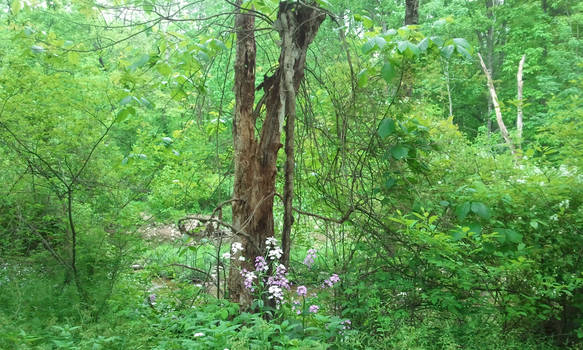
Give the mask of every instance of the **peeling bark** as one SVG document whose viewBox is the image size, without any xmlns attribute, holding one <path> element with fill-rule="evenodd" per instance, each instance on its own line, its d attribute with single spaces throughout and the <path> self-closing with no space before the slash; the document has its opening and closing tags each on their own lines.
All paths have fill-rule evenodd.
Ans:
<svg viewBox="0 0 583 350">
<path fill-rule="evenodd" d="M 284 191 L 285 214 L 284 221 L 284 250 L 289 260 L 289 234 L 293 220 L 291 216 L 291 206 L 293 195 L 293 134 L 295 114 L 295 95 L 304 76 L 304 68 L 308 46 L 311 44 L 325 16 L 315 4 L 306 4 L 299 2 L 281 2 L 277 21 L 273 24 L 281 39 L 281 47 L 278 67 L 273 76 L 266 77 L 262 84 L 266 113 L 258 140 L 255 135 L 255 121 L 258 113 L 254 113 L 256 48 L 254 34 L 254 16 L 239 8 L 236 19 L 237 46 L 235 68 L 235 92 L 236 100 L 233 130 L 235 153 L 235 174 L 233 198 L 239 198 L 233 205 L 233 227 L 246 234 L 239 237 L 244 249 L 243 254 L 245 261 L 241 263 L 236 258 L 231 267 L 229 281 L 230 298 L 246 307 L 250 305 L 251 300 L 250 295 L 245 291 L 239 272 L 242 267 L 252 271 L 255 257 L 263 254 L 266 238 L 274 236 L 273 204 L 277 171 L 276 164 L 278 151 L 282 147 L 281 134 L 286 116 L 287 120 L 286 128 L 288 143 L 286 147 L 286 183 Z"/>
</svg>

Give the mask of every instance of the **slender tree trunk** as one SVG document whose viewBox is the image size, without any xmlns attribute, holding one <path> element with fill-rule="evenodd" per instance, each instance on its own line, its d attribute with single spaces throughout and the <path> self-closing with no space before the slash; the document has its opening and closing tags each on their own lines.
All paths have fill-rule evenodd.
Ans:
<svg viewBox="0 0 583 350">
<path fill-rule="evenodd" d="M 449 69 L 449 61 L 445 61 L 445 67 L 446 83 L 448 99 L 449 115 L 447 116 L 451 117 L 453 114 L 453 106 L 451 92 L 450 78 Z"/>
<path fill-rule="evenodd" d="M 284 259 L 289 259 L 289 234 L 293 220 L 291 216 L 291 206 L 293 195 L 293 133 L 295 113 L 295 95 L 303 78 L 307 51 L 325 17 L 315 3 L 306 4 L 299 2 L 281 2 L 277 20 L 274 25 L 280 35 L 281 47 L 278 67 L 273 76 L 266 77 L 261 86 L 265 93 L 264 97 L 266 113 L 258 140 L 255 134 L 255 124 L 258 113 L 254 113 L 256 48 L 254 34 L 254 19 L 252 15 L 239 9 L 236 18 L 237 45 L 235 67 L 235 92 L 236 102 L 233 129 L 235 152 L 235 176 L 233 197 L 238 200 L 233 202 L 233 227 L 239 230 L 245 261 L 240 263 L 237 258 L 231 265 L 229 284 L 230 299 L 247 306 L 251 303 L 250 295 L 245 291 L 239 271 L 242 267 L 252 271 L 255 258 L 264 252 L 266 238 L 274 236 L 273 204 L 275 191 L 277 153 L 281 147 L 281 133 L 286 115 L 288 119 L 286 130 L 288 139 L 284 196 Z"/>
</svg>

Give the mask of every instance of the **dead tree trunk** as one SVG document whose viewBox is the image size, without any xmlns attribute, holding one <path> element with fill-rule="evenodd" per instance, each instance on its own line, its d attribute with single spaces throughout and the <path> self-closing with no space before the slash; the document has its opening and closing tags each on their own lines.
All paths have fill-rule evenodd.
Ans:
<svg viewBox="0 0 583 350">
<path fill-rule="evenodd" d="M 508 146 L 513 154 L 517 153 L 516 152 L 514 145 L 511 139 L 502 117 L 501 109 L 499 104 L 498 99 L 492 79 L 490 73 L 487 68 L 481 56 L 478 52 L 478 55 L 482 69 L 487 79 L 487 83 L 489 90 L 493 106 L 495 111 L 497 123 L 501 133 Z"/>
<path fill-rule="evenodd" d="M 517 136 L 519 144 L 520 145 L 522 139 L 523 121 L 523 78 L 522 80 L 523 72 L 523 67 L 526 59 L 526 55 L 523 55 L 521 61 L 520 59 L 517 75 L 517 119 L 516 123 L 517 129 Z"/>
<path fill-rule="evenodd" d="M 237 37 L 237 44 L 235 68 L 235 94 L 236 100 L 233 126 L 235 167 L 233 214 L 233 227 L 243 233 L 239 236 L 244 249 L 243 254 L 245 261 L 240 263 L 237 258 L 231 265 L 229 281 L 230 299 L 246 306 L 250 305 L 251 300 L 242 283 L 239 271 L 244 268 L 252 271 L 255 258 L 264 252 L 266 238 L 274 235 L 273 205 L 277 170 L 276 166 L 277 154 L 281 146 L 281 132 L 287 115 L 286 133 L 290 143 L 286 148 L 287 157 L 286 166 L 286 182 L 284 197 L 286 212 L 284 220 L 284 249 L 289 253 L 289 231 L 292 223 L 291 206 L 293 191 L 293 133 L 295 113 L 295 95 L 304 76 L 304 68 L 308 46 L 313 40 L 325 16 L 315 3 L 306 4 L 302 2 L 280 2 L 278 18 L 273 27 L 280 33 L 281 47 L 278 67 L 273 75 L 265 78 L 260 86 L 264 91 L 265 115 L 259 137 L 255 135 L 256 120 L 261 110 L 261 104 L 254 110 L 256 49 L 254 33 L 254 15 L 239 8 L 235 22 Z"/>
</svg>

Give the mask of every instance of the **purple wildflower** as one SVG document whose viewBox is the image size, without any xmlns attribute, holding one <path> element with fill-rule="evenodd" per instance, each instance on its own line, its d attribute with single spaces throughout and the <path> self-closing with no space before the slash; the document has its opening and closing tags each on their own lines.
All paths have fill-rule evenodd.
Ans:
<svg viewBox="0 0 583 350">
<path fill-rule="evenodd" d="M 314 249 L 309 249 L 307 252 L 307 254 L 303 262 L 303 264 L 309 267 L 310 268 L 314 263 L 317 256 L 316 253 L 318 252 Z"/>
<path fill-rule="evenodd" d="M 340 280 L 339 276 L 337 274 L 333 274 L 332 276 L 324 281 L 322 285 L 322 288 L 333 287 L 334 285 L 335 284 L 339 282 Z"/>
<path fill-rule="evenodd" d="M 300 296 L 306 296 L 307 292 L 307 288 L 304 286 L 299 286 L 297 289 L 297 294 Z"/>
<path fill-rule="evenodd" d="M 263 256 L 257 256 L 255 260 L 255 265 L 256 271 L 261 272 L 267 272 L 268 270 L 268 266 Z"/>
<path fill-rule="evenodd" d="M 241 276 L 243 277 L 244 281 L 244 287 L 252 292 L 254 291 L 253 282 L 257 277 L 253 272 L 248 271 L 245 269 L 244 268 L 241 272 Z"/>
<path fill-rule="evenodd" d="M 317 313 L 319 310 L 319 306 L 317 305 L 311 305 L 309 308 L 309 312 L 313 313 Z"/>
<path fill-rule="evenodd" d="M 344 330 L 352 328 L 351 327 L 351 321 L 348 319 L 345 320 L 340 322 L 341 325 L 343 325 L 342 329 Z"/>
<path fill-rule="evenodd" d="M 283 299 L 283 289 L 289 289 L 289 281 L 287 278 L 287 273 L 286 269 L 284 265 L 281 264 L 277 266 L 274 276 L 268 276 L 267 282 L 268 290 L 270 299 L 275 299 L 278 305 Z"/>
</svg>

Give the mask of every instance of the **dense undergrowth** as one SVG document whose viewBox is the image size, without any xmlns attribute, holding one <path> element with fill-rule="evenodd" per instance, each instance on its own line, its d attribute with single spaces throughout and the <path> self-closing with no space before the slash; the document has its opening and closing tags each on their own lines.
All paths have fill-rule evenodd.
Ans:
<svg viewBox="0 0 583 350">
<path fill-rule="evenodd" d="M 3 265 L 1 279 L 3 290 L 0 300 L 2 306 L 0 348 L 5 349 L 247 349 L 349 349 L 353 348 L 388 349 L 482 349 L 486 347 L 492 349 L 552 349 L 556 348 L 548 338 L 516 332 L 495 332 L 481 324 L 472 324 L 472 320 L 445 320 L 432 311 L 423 311 L 416 323 L 402 310 L 394 310 L 392 317 L 379 298 L 380 291 L 360 283 L 355 286 L 360 292 L 359 298 L 366 301 L 366 319 L 358 319 L 362 306 L 341 296 L 344 292 L 337 288 L 333 296 L 317 296 L 322 306 L 318 313 L 302 318 L 286 305 L 267 320 L 257 313 L 241 312 L 238 305 L 205 293 L 200 284 L 192 282 L 193 275 L 180 269 L 160 268 L 176 260 L 154 253 L 161 248 L 150 247 L 144 251 L 146 257 L 158 256 L 148 268 L 134 272 L 126 271 L 117 282 L 116 290 L 107 302 L 107 307 L 99 316 L 92 315 L 79 301 L 74 286 L 63 284 L 61 274 L 51 270 L 51 264 L 44 265 L 46 256 L 34 256 L 34 266 L 29 260 Z M 319 255 L 310 276 L 295 275 L 292 279 L 315 278 L 326 257 Z M 344 320 L 334 314 L 341 314 L 354 317 L 350 327 L 345 327 Z M 343 312 L 332 312 L 334 304 L 342 306 Z M 175 246 L 167 246 L 162 250 L 178 252 Z M 308 290 L 321 288 L 317 285 L 308 285 Z M 45 267 L 38 271 L 38 265 Z"/>
</svg>

